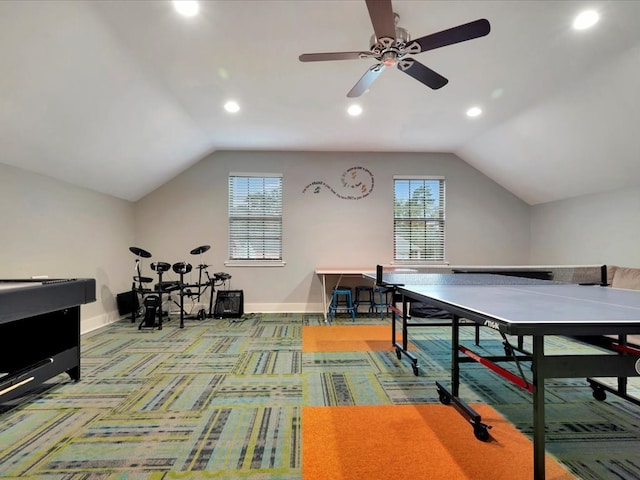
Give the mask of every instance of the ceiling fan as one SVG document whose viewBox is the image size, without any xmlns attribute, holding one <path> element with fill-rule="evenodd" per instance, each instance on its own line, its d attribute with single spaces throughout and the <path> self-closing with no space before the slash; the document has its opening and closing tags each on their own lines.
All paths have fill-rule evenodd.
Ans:
<svg viewBox="0 0 640 480">
<path fill-rule="evenodd" d="M 485 36 L 490 32 L 489 20 L 481 19 L 416 39 L 411 41 L 409 34 L 404 28 L 397 26 L 399 16 L 393 12 L 391 0 L 365 0 L 374 31 L 371 41 L 370 51 L 335 52 L 323 53 L 309 53 L 300 55 L 299 60 L 303 62 L 361 59 L 373 59 L 379 62 L 369 68 L 352 89 L 348 92 L 347 97 L 357 97 L 364 94 L 386 67 L 398 66 L 397 68 L 432 89 L 439 89 L 448 83 L 448 79 L 414 59 L 407 56 Z"/>
</svg>

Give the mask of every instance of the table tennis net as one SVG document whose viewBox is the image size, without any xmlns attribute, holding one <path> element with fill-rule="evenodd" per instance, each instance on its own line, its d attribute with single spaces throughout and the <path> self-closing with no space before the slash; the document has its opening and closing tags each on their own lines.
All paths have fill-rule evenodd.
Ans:
<svg viewBox="0 0 640 480">
<path fill-rule="evenodd" d="M 563 265 L 545 266 L 472 266 L 468 267 L 454 266 L 421 266 L 417 267 L 387 266 L 378 265 L 376 271 L 376 283 L 412 285 L 455 284 L 463 284 L 478 285 L 483 284 L 524 285 L 549 282 L 604 285 L 608 283 L 606 265 L 575 265 L 567 266 Z"/>
<path fill-rule="evenodd" d="M 607 277 L 606 266 L 602 265 L 576 266 L 543 266 L 521 267 L 430 267 L 426 266 L 417 268 L 395 267 L 385 267 L 378 265 L 376 271 L 376 283 L 389 286 L 398 285 L 525 285 L 557 283 L 586 284 L 593 284 L 598 285 L 607 284 Z M 450 313 L 428 304 L 416 302 L 410 302 L 410 310 L 409 315 L 413 317 L 437 319 L 448 319 L 452 317 Z"/>
</svg>

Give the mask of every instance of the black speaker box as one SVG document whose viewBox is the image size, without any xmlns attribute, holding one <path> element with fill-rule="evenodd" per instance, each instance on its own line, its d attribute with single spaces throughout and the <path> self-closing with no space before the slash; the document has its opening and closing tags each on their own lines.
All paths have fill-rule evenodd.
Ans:
<svg viewBox="0 0 640 480">
<path fill-rule="evenodd" d="M 138 297 L 136 293 L 132 291 L 128 291 L 121 293 L 117 294 L 117 303 L 118 311 L 120 315 L 125 315 L 131 313 L 135 311 L 139 308 L 139 304 Z"/>
<path fill-rule="evenodd" d="M 240 318 L 244 313 L 244 307 L 243 290 L 219 290 L 217 293 L 214 311 L 214 318 Z"/>
</svg>

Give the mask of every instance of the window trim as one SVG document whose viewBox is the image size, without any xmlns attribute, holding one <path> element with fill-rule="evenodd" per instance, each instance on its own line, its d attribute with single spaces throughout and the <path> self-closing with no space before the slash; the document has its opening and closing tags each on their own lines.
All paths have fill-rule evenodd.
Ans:
<svg viewBox="0 0 640 480">
<path fill-rule="evenodd" d="M 283 256 L 283 223 L 284 217 L 283 213 L 284 205 L 283 193 L 284 181 L 284 175 L 280 173 L 242 172 L 230 172 L 228 175 L 227 186 L 228 184 L 227 201 L 227 259 L 223 262 L 225 266 L 244 267 L 281 267 L 286 265 Z M 231 182 L 233 177 L 252 178 L 264 179 L 271 178 L 276 178 L 280 179 L 280 231 L 279 239 L 280 259 L 271 259 L 249 258 L 231 259 L 231 247 L 232 243 L 231 232 L 231 222 L 232 218 L 231 209 Z"/>
<path fill-rule="evenodd" d="M 392 189 L 393 195 L 393 227 L 392 264 L 405 265 L 450 265 L 446 258 L 446 181 L 444 176 L 424 175 L 393 175 L 393 185 Z M 396 216 L 396 180 L 406 180 L 429 181 L 436 180 L 441 182 L 439 189 L 442 194 L 442 201 L 441 216 L 438 221 L 442 222 L 442 258 L 438 259 L 424 259 L 424 260 L 412 258 L 402 259 L 396 258 L 397 251 L 396 248 L 396 221 L 399 219 Z"/>
</svg>

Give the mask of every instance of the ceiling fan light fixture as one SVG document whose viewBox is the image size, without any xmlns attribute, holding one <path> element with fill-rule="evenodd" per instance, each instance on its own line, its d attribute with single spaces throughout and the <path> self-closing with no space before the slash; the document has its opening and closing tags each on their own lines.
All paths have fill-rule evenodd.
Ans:
<svg viewBox="0 0 640 480">
<path fill-rule="evenodd" d="M 381 61 L 386 67 L 394 67 L 397 61 L 397 55 L 395 51 L 389 51 L 382 54 Z"/>
</svg>

